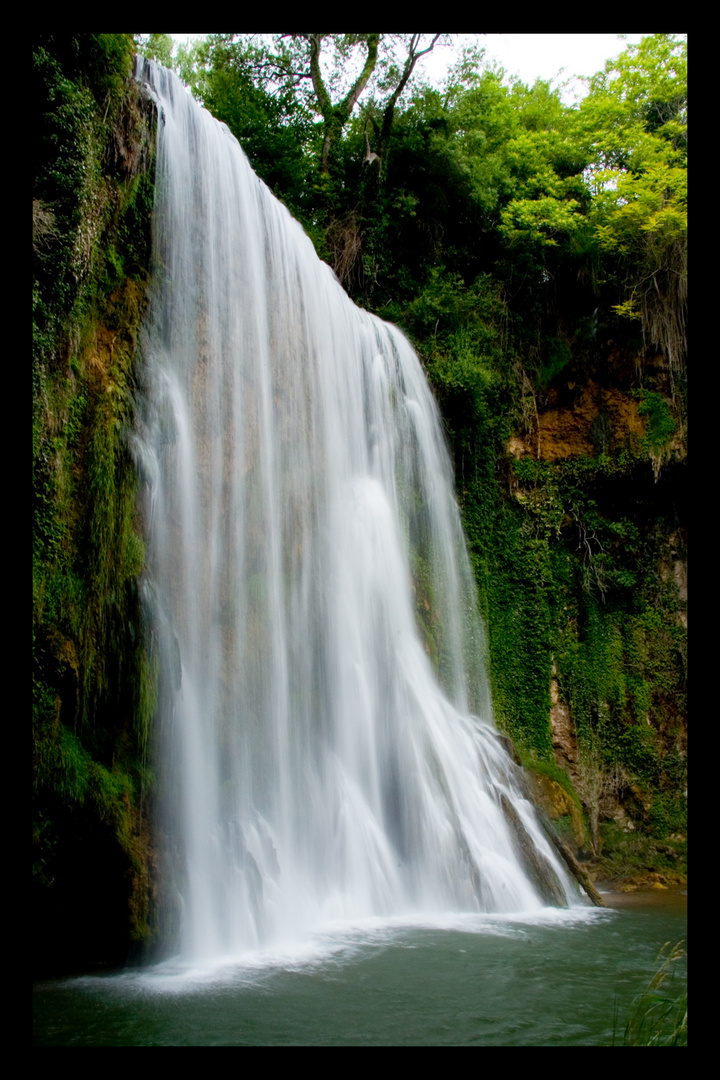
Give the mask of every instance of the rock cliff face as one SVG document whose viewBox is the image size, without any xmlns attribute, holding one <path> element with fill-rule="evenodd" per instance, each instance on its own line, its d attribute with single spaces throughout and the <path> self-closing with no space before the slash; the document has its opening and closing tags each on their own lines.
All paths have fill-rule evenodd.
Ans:
<svg viewBox="0 0 720 1080">
<path fill-rule="evenodd" d="M 677 386 L 662 355 L 632 356 L 608 342 L 603 363 L 584 376 L 579 363 L 533 399 L 522 429 L 513 432 L 506 445 L 509 496 L 517 508 L 519 525 L 555 562 L 548 581 L 555 609 L 547 641 L 549 729 L 555 765 L 572 786 L 572 793 L 539 766 L 535 776 L 535 793 L 548 814 L 559 823 L 578 854 L 592 860 L 594 874 L 643 883 L 653 872 L 655 885 L 684 879 L 686 714 L 685 705 L 687 602 L 687 529 L 685 507 L 686 446 L 684 412 Z"/>
<path fill-rule="evenodd" d="M 638 413 L 638 403 L 617 387 L 602 385 L 593 379 L 582 386 L 571 380 L 562 389 L 554 388 L 547 394 L 547 407 L 537 413 L 533 431 L 524 437 L 514 435 L 508 443 L 508 451 L 517 457 L 529 455 L 543 461 L 554 461 L 583 456 L 594 456 L 597 446 L 611 441 L 621 445 L 631 445 L 641 439 L 644 433 L 644 425 Z"/>
<path fill-rule="evenodd" d="M 663 441 L 663 460 L 683 461 L 686 456 L 684 424 L 681 418 L 681 406 L 666 358 L 662 354 L 635 355 L 609 341 L 602 362 L 569 365 L 569 375 L 564 373 L 541 393 L 534 394 L 527 431 L 513 434 L 508 443 L 507 451 L 517 458 L 528 455 L 543 461 L 553 461 L 621 451 L 639 451 L 648 435 L 647 408 L 643 416 L 643 387 L 662 398 L 673 421 L 673 430 Z"/>
<path fill-rule="evenodd" d="M 142 527 L 137 518 L 137 483 L 131 448 L 141 320 L 146 303 L 153 171 L 154 111 L 132 79 L 132 39 L 125 35 L 41 35 L 34 51 L 35 98 L 39 110 L 34 127 L 33 454 L 34 513 L 33 564 L 34 937 L 36 970 L 49 972 L 123 961 L 131 948 L 148 940 L 152 858 L 147 809 L 152 777 L 146 752 L 156 681 L 150 646 L 145 640 L 139 582 L 144 562 Z"/>
</svg>

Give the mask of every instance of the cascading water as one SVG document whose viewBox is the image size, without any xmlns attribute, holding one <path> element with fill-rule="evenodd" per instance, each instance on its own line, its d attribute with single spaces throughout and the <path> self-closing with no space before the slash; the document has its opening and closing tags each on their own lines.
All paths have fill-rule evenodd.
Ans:
<svg viewBox="0 0 720 1080">
<path fill-rule="evenodd" d="M 165 810 L 161 825 L 172 859 L 181 909 L 181 952 L 190 959 L 208 960 L 305 933 L 325 920 L 447 911 L 510 912 L 570 901 L 575 893 L 514 780 L 514 769 L 494 730 L 473 583 L 436 407 L 412 348 L 398 330 L 354 306 L 299 226 L 253 172 L 231 132 L 193 102 L 174 75 L 149 61 L 140 72 L 159 108 L 154 243 L 154 283 L 144 341 L 146 394 L 138 449 L 148 488 L 149 571 L 147 590 L 160 659 L 160 768 Z"/>
</svg>

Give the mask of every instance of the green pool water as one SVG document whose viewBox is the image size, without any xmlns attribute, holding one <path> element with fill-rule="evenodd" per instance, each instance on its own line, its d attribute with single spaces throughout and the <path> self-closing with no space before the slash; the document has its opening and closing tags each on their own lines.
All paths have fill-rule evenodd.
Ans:
<svg viewBox="0 0 720 1080">
<path fill-rule="evenodd" d="M 546 912 L 532 916 L 502 917 L 451 915 L 439 919 L 326 927 L 305 943 L 233 959 L 211 969 L 190 969 L 174 962 L 143 970 L 38 983 L 34 989 L 34 1045 L 222 1045 L 226 1046 L 325 1045 L 610 1045 L 621 1040 L 627 1013 L 656 970 L 658 952 L 665 942 L 676 942 L 686 936 L 686 898 L 676 894 L 658 903 L 656 897 L 613 898 L 623 906 Z M 682 960 L 674 977 L 674 991 L 679 992 L 686 976 Z"/>
</svg>

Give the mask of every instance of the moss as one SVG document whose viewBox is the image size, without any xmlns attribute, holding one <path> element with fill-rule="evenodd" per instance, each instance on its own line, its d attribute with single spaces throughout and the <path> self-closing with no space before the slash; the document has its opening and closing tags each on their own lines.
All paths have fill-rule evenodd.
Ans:
<svg viewBox="0 0 720 1080">
<path fill-rule="evenodd" d="M 656 480 L 659 475 L 661 466 L 671 457 L 670 442 L 676 431 L 676 422 L 671 414 L 670 405 L 660 393 L 644 389 L 635 394 L 639 399 L 638 414 L 644 418 L 646 430 L 640 444 L 651 460 Z"/>
<path fill-rule="evenodd" d="M 141 807 L 147 785 L 146 747 L 158 669 L 146 646 L 138 584 L 144 564 L 144 545 L 136 516 L 137 480 L 128 443 L 133 421 L 137 337 L 144 310 L 150 253 L 148 213 L 152 192 L 152 110 L 129 77 L 133 40 L 126 35 L 45 35 L 34 50 L 39 119 L 36 132 L 33 387 L 34 814 L 37 919 L 39 947 L 60 966 L 92 962 L 105 948 L 101 921 L 86 928 L 76 909 L 83 901 L 78 882 L 93 890 L 81 851 L 92 851 L 114 915 L 107 928 L 117 957 L 147 921 L 149 847 Z M 77 940 L 50 933 L 61 910 L 75 929 Z"/>
<path fill-rule="evenodd" d="M 558 337 L 553 337 L 546 342 L 543 351 L 543 358 L 537 376 L 537 385 L 540 390 L 545 390 L 571 362 L 572 355 L 570 347 L 566 341 Z"/>
<path fill-rule="evenodd" d="M 432 577 L 426 559 L 419 554 L 416 548 L 412 548 L 410 553 L 411 563 L 411 588 L 413 593 L 416 624 L 419 630 L 426 652 L 430 659 L 436 674 L 440 674 L 440 656 L 439 652 L 437 619 L 432 586 Z"/>
<path fill-rule="evenodd" d="M 568 774 L 553 761 L 539 760 L 534 754 L 523 753 L 520 759 L 530 779 L 537 801 L 551 820 L 563 839 L 578 850 L 589 846 L 587 822 L 584 817 L 581 801 Z"/>
<path fill-rule="evenodd" d="M 671 571 L 683 557 L 683 467 L 665 455 L 661 475 L 647 465 L 672 436 L 676 426 L 666 398 L 653 390 L 640 392 L 647 436 L 623 442 L 606 433 L 596 455 L 547 461 L 508 457 L 507 444 L 514 425 L 533 425 L 537 401 L 558 376 L 583 378 L 565 332 L 549 336 L 538 354 L 527 340 L 528 358 L 510 363 L 501 334 L 482 338 L 461 331 L 472 322 L 452 297 L 457 290 L 447 281 L 441 288 L 434 282 L 411 312 L 425 330 L 438 327 L 426 349 L 428 372 L 438 396 L 454 458 L 459 500 L 488 630 L 492 689 L 497 722 L 533 767 L 556 767 L 550 724 L 550 681 L 556 677 L 587 777 L 581 798 L 586 815 L 601 824 L 632 788 L 638 793 L 625 801 L 634 825 L 652 838 L 662 832 L 661 812 L 648 810 L 658 791 L 673 801 L 684 788 L 686 650 L 683 601 Z"/>
<path fill-rule="evenodd" d="M 687 879 L 687 839 L 674 834 L 672 839 L 668 836 L 659 838 L 639 829 L 622 828 L 613 821 L 607 821 L 601 827 L 602 841 L 600 857 L 595 861 L 593 872 L 596 879 L 624 881 L 638 886 L 684 884 Z"/>
</svg>

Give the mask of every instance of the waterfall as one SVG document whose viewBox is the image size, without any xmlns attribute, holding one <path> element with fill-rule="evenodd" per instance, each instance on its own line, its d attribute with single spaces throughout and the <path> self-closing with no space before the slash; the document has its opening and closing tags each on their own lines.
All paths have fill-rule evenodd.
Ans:
<svg viewBox="0 0 720 1080">
<path fill-rule="evenodd" d="M 138 456 L 145 479 L 149 564 L 145 587 L 160 666 L 158 774 L 163 810 L 159 824 L 180 912 L 180 950 L 187 959 L 208 960 L 302 934 L 327 920 L 448 911 L 510 912 L 569 902 L 574 894 L 516 781 L 516 771 L 493 728 L 483 632 L 437 409 L 416 356 L 402 332 L 353 305 L 304 232 L 254 173 L 230 130 L 193 102 L 174 75 L 148 60 L 138 72 L 159 106 L 153 284 L 144 334 L 144 400 L 138 432 Z"/>
</svg>

